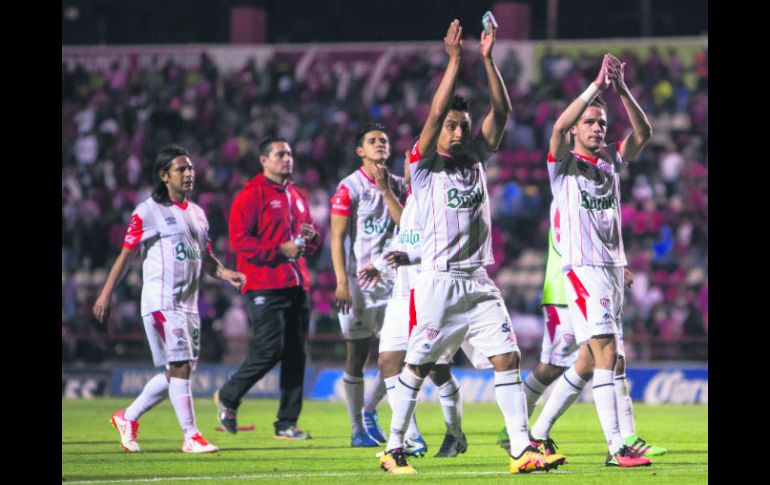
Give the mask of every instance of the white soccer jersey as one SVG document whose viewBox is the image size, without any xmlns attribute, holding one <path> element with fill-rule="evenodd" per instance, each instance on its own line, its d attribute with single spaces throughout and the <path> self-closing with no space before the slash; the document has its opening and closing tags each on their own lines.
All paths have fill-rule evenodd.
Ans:
<svg viewBox="0 0 770 485">
<path fill-rule="evenodd" d="M 417 199 L 419 218 L 423 225 L 422 260 L 422 270 L 474 269 L 494 263 L 491 242 L 491 221 L 485 169 L 482 162 L 478 161 L 467 167 L 460 168 L 449 155 L 436 153 L 423 160 L 415 144 L 410 154 L 410 169 L 412 177 L 412 190 Z"/>
<path fill-rule="evenodd" d="M 563 270 L 567 271 L 571 266 L 626 266 L 626 261 L 621 233 L 621 222 L 619 176 L 621 170 L 625 163 L 620 156 L 620 143 L 615 143 L 599 150 L 597 158 L 591 158 L 570 151 L 562 160 L 556 160 L 549 152 L 548 157 L 548 167 L 552 193 L 558 205 Z"/>
<path fill-rule="evenodd" d="M 208 235 L 209 224 L 203 211 L 198 205 L 188 201 L 183 204 L 160 205 L 151 198 L 139 204 L 132 215 L 124 239 L 123 247 L 134 251 L 141 246 L 143 282 L 141 301 L 141 314 L 146 315 L 155 311 L 176 310 L 198 314 L 198 296 L 204 251 L 211 251 Z"/>
<path fill-rule="evenodd" d="M 422 241 L 422 227 L 418 220 L 419 215 L 416 200 L 413 194 L 408 197 L 401 216 L 398 234 L 394 237 L 388 250 L 401 251 L 413 256 L 417 252 Z M 396 270 L 395 282 L 392 293 L 392 298 L 408 299 L 410 291 L 416 281 L 416 277 L 420 272 L 420 268 L 419 264 L 411 264 L 404 266 L 399 266 Z"/>
<path fill-rule="evenodd" d="M 332 215 L 348 216 L 348 227 L 345 243 L 345 263 L 348 274 L 355 278 L 359 270 L 379 257 L 388 240 L 393 235 L 395 224 L 390 215 L 386 204 L 374 181 L 364 171 L 362 167 L 341 181 L 331 199 Z M 402 177 L 390 174 L 390 185 L 396 197 L 403 201 L 407 192 L 407 187 Z"/>
</svg>

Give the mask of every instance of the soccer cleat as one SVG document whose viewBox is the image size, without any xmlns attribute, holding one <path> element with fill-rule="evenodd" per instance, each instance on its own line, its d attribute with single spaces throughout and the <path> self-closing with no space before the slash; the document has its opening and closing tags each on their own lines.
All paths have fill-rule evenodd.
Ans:
<svg viewBox="0 0 770 485">
<path fill-rule="evenodd" d="M 120 437 L 121 445 L 126 452 L 141 452 L 140 447 L 136 441 L 136 437 L 139 425 L 138 421 L 130 421 L 125 419 L 124 416 L 125 408 L 114 413 L 111 417 L 111 424 L 120 432 Z"/>
<path fill-rule="evenodd" d="M 388 451 L 380 458 L 380 467 L 384 470 L 393 475 L 408 474 L 417 474 L 417 472 L 408 462 L 406 453 L 400 448 L 396 448 L 396 449 Z"/>
<path fill-rule="evenodd" d="M 465 453 L 467 449 L 467 442 L 465 434 L 463 432 L 459 438 L 449 433 L 446 433 L 439 451 L 433 456 L 438 457 L 455 457 L 462 453 Z"/>
<path fill-rule="evenodd" d="M 212 453 L 216 452 L 220 449 L 212 444 L 208 443 L 204 437 L 199 433 L 197 433 L 190 438 L 183 441 L 182 451 L 186 453 Z"/>
<path fill-rule="evenodd" d="M 219 421 L 227 432 L 234 434 L 238 432 L 237 419 L 237 411 L 224 405 L 219 398 L 219 389 L 214 394 L 213 398 L 217 408 L 217 416 Z"/>
<path fill-rule="evenodd" d="M 414 437 L 409 437 L 405 438 L 404 442 L 404 446 L 403 450 L 406 455 L 410 456 L 421 457 L 425 455 L 428 449 L 427 445 L 424 439 L 421 435 Z"/>
<path fill-rule="evenodd" d="M 528 473 L 536 471 L 548 471 L 556 468 L 560 465 L 565 463 L 566 459 L 563 455 L 556 454 L 548 456 L 541 453 L 540 450 L 531 445 L 526 447 L 519 457 L 514 457 L 509 454 L 509 469 L 511 473 Z"/>
<path fill-rule="evenodd" d="M 554 441 L 550 438 L 540 439 L 534 438 L 530 433 L 529 437 L 531 445 L 539 449 L 544 455 L 549 456 L 555 454 L 558 447 Z M 566 464 L 566 460 L 564 463 Z"/>
<path fill-rule="evenodd" d="M 609 451 L 608 451 L 605 463 L 606 466 L 632 467 L 643 466 L 647 466 L 651 465 L 651 461 L 647 458 L 640 456 L 625 445 L 623 445 L 614 455 L 610 455 Z"/>
<path fill-rule="evenodd" d="M 351 447 L 375 447 L 380 446 L 378 442 L 371 438 L 365 429 L 361 429 L 355 433 L 351 437 Z"/>
<path fill-rule="evenodd" d="M 306 432 L 295 426 L 290 426 L 280 430 L 276 430 L 274 438 L 281 440 L 300 440 L 311 439 L 312 437 L 310 433 Z"/>
<path fill-rule="evenodd" d="M 640 456 L 651 457 L 660 456 L 667 453 L 667 449 L 660 447 L 647 444 L 645 440 L 640 438 L 635 434 L 633 434 L 624 439 L 625 445 L 629 447 L 629 449 Z"/>
<path fill-rule="evenodd" d="M 370 437 L 382 445 L 388 441 L 381 426 L 378 419 L 378 415 L 376 410 L 370 413 L 364 410 L 363 413 L 363 421 L 366 431 Z"/>
</svg>

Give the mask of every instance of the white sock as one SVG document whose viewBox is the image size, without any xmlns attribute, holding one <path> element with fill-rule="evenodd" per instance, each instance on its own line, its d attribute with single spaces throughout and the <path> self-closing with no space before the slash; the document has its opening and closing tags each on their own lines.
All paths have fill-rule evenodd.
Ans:
<svg viewBox="0 0 770 485">
<path fill-rule="evenodd" d="M 459 437 L 462 435 L 461 419 L 462 419 L 462 402 L 459 384 L 453 374 L 448 381 L 438 388 L 439 398 L 447 429 L 447 433 Z"/>
<path fill-rule="evenodd" d="M 180 425 L 183 431 L 186 439 L 188 439 L 195 435 L 198 431 L 196 424 L 190 380 L 173 377 L 169 379 L 169 386 L 168 390 L 170 400 L 175 410 Z"/>
<path fill-rule="evenodd" d="M 415 375 L 406 365 L 398 377 L 398 381 L 395 390 L 394 407 L 386 450 L 387 451 L 403 447 L 405 433 L 417 403 L 417 397 L 424 380 Z"/>
<path fill-rule="evenodd" d="M 531 433 L 534 438 L 541 439 L 549 438 L 551 429 L 556 421 L 577 399 L 586 383 L 576 372 L 573 365 L 558 379 L 536 422 L 531 429 Z"/>
<path fill-rule="evenodd" d="M 378 371 L 376 378 L 377 385 L 371 387 L 366 394 L 364 409 L 366 412 L 370 413 L 374 412 L 382 399 L 386 394 L 386 388 L 384 380 L 382 378 L 380 373 Z"/>
<path fill-rule="evenodd" d="M 614 379 L 614 386 L 616 397 L 619 425 L 622 438 L 626 439 L 628 437 L 635 434 L 635 423 L 634 419 L 632 401 L 630 397 L 625 373 L 622 375 L 616 375 Z"/>
<path fill-rule="evenodd" d="M 347 406 L 353 434 L 358 432 L 364 430 L 362 414 L 363 401 L 364 397 L 364 381 L 363 377 L 358 377 L 343 373 L 344 386 Z"/>
<path fill-rule="evenodd" d="M 391 410 L 392 415 L 395 410 L 395 400 L 396 386 L 398 382 L 399 374 L 394 376 L 390 377 L 383 380 L 385 384 L 387 395 L 387 399 Z"/>
<path fill-rule="evenodd" d="M 419 429 L 417 425 L 416 416 L 416 408 L 412 413 L 409 422 L 405 435 L 405 437 L 410 438 L 416 438 L 421 436 Z"/>
<path fill-rule="evenodd" d="M 500 372 L 494 371 L 495 392 L 498 405 L 503 414 L 510 441 L 510 452 L 513 457 L 519 456 L 529 444 L 526 401 L 522 387 L 519 369 Z"/>
<path fill-rule="evenodd" d="M 607 441 L 610 453 L 613 454 L 617 452 L 623 444 L 622 438 L 620 434 L 614 385 L 614 371 L 609 369 L 595 369 L 593 379 L 593 396 L 600 422 Z"/>
<path fill-rule="evenodd" d="M 530 372 L 524 382 L 523 390 L 526 398 L 528 414 L 528 419 L 532 415 L 536 405 L 536 402 L 543 393 L 547 386 L 544 385 L 535 377 L 534 372 Z"/>
<path fill-rule="evenodd" d="M 164 399 L 169 386 L 168 381 L 164 372 L 160 372 L 147 382 L 139 396 L 125 409 L 124 418 L 130 421 L 138 421 L 139 417 Z"/>
</svg>

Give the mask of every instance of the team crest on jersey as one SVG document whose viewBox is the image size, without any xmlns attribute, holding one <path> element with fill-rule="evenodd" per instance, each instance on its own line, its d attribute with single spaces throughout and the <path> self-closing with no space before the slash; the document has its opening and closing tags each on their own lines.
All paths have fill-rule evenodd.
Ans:
<svg viewBox="0 0 770 485">
<path fill-rule="evenodd" d="M 597 163 L 597 167 L 603 171 L 609 174 L 613 174 L 613 169 L 612 165 L 608 162 L 604 160 L 600 159 Z"/>
<path fill-rule="evenodd" d="M 180 339 L 184 337 L 184 331 L 181 329 L 177 328 L 172 330 L 172 332 L 175 337 L 180 338 Z"/>
<path fill-rule="evenodd" d="M 279 200 L 271 200 L 270 203 L 271 208 L 276 209 L 280 209 L 282 206 L 282 202 Z"/>
<path fill-rule="evenodd" d="M 609 297 L 604 297 L 600 299 L 600 303 L 605 310 L 610 311 L 610 309 L 611 301 Z"/>
<path fill-rule="evenodd" d="M 439 331 L 440 330 L 429 327 L 426 330 L 426 336 L 428 340 L 434 340 L 438 335 Z"/>
<path fill-rule="evenodd" d="M 175 218 L 176 217 L 170 216 L 165 218 L 166 224 L 169 225 L 176 224 L 177 222 Z"/>
</svg>

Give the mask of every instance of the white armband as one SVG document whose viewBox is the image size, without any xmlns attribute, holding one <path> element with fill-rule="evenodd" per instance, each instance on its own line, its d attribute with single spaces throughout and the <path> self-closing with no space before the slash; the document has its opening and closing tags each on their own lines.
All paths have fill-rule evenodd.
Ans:
<svg viewBox="0 0 770 485">
<path fill-rule="evenodd" d="M 599 88 L 592 81 L 587 88 L 579 97 L 583 100 L 589 105 L 594 99 L 597 96 Z"/>
</svg>

